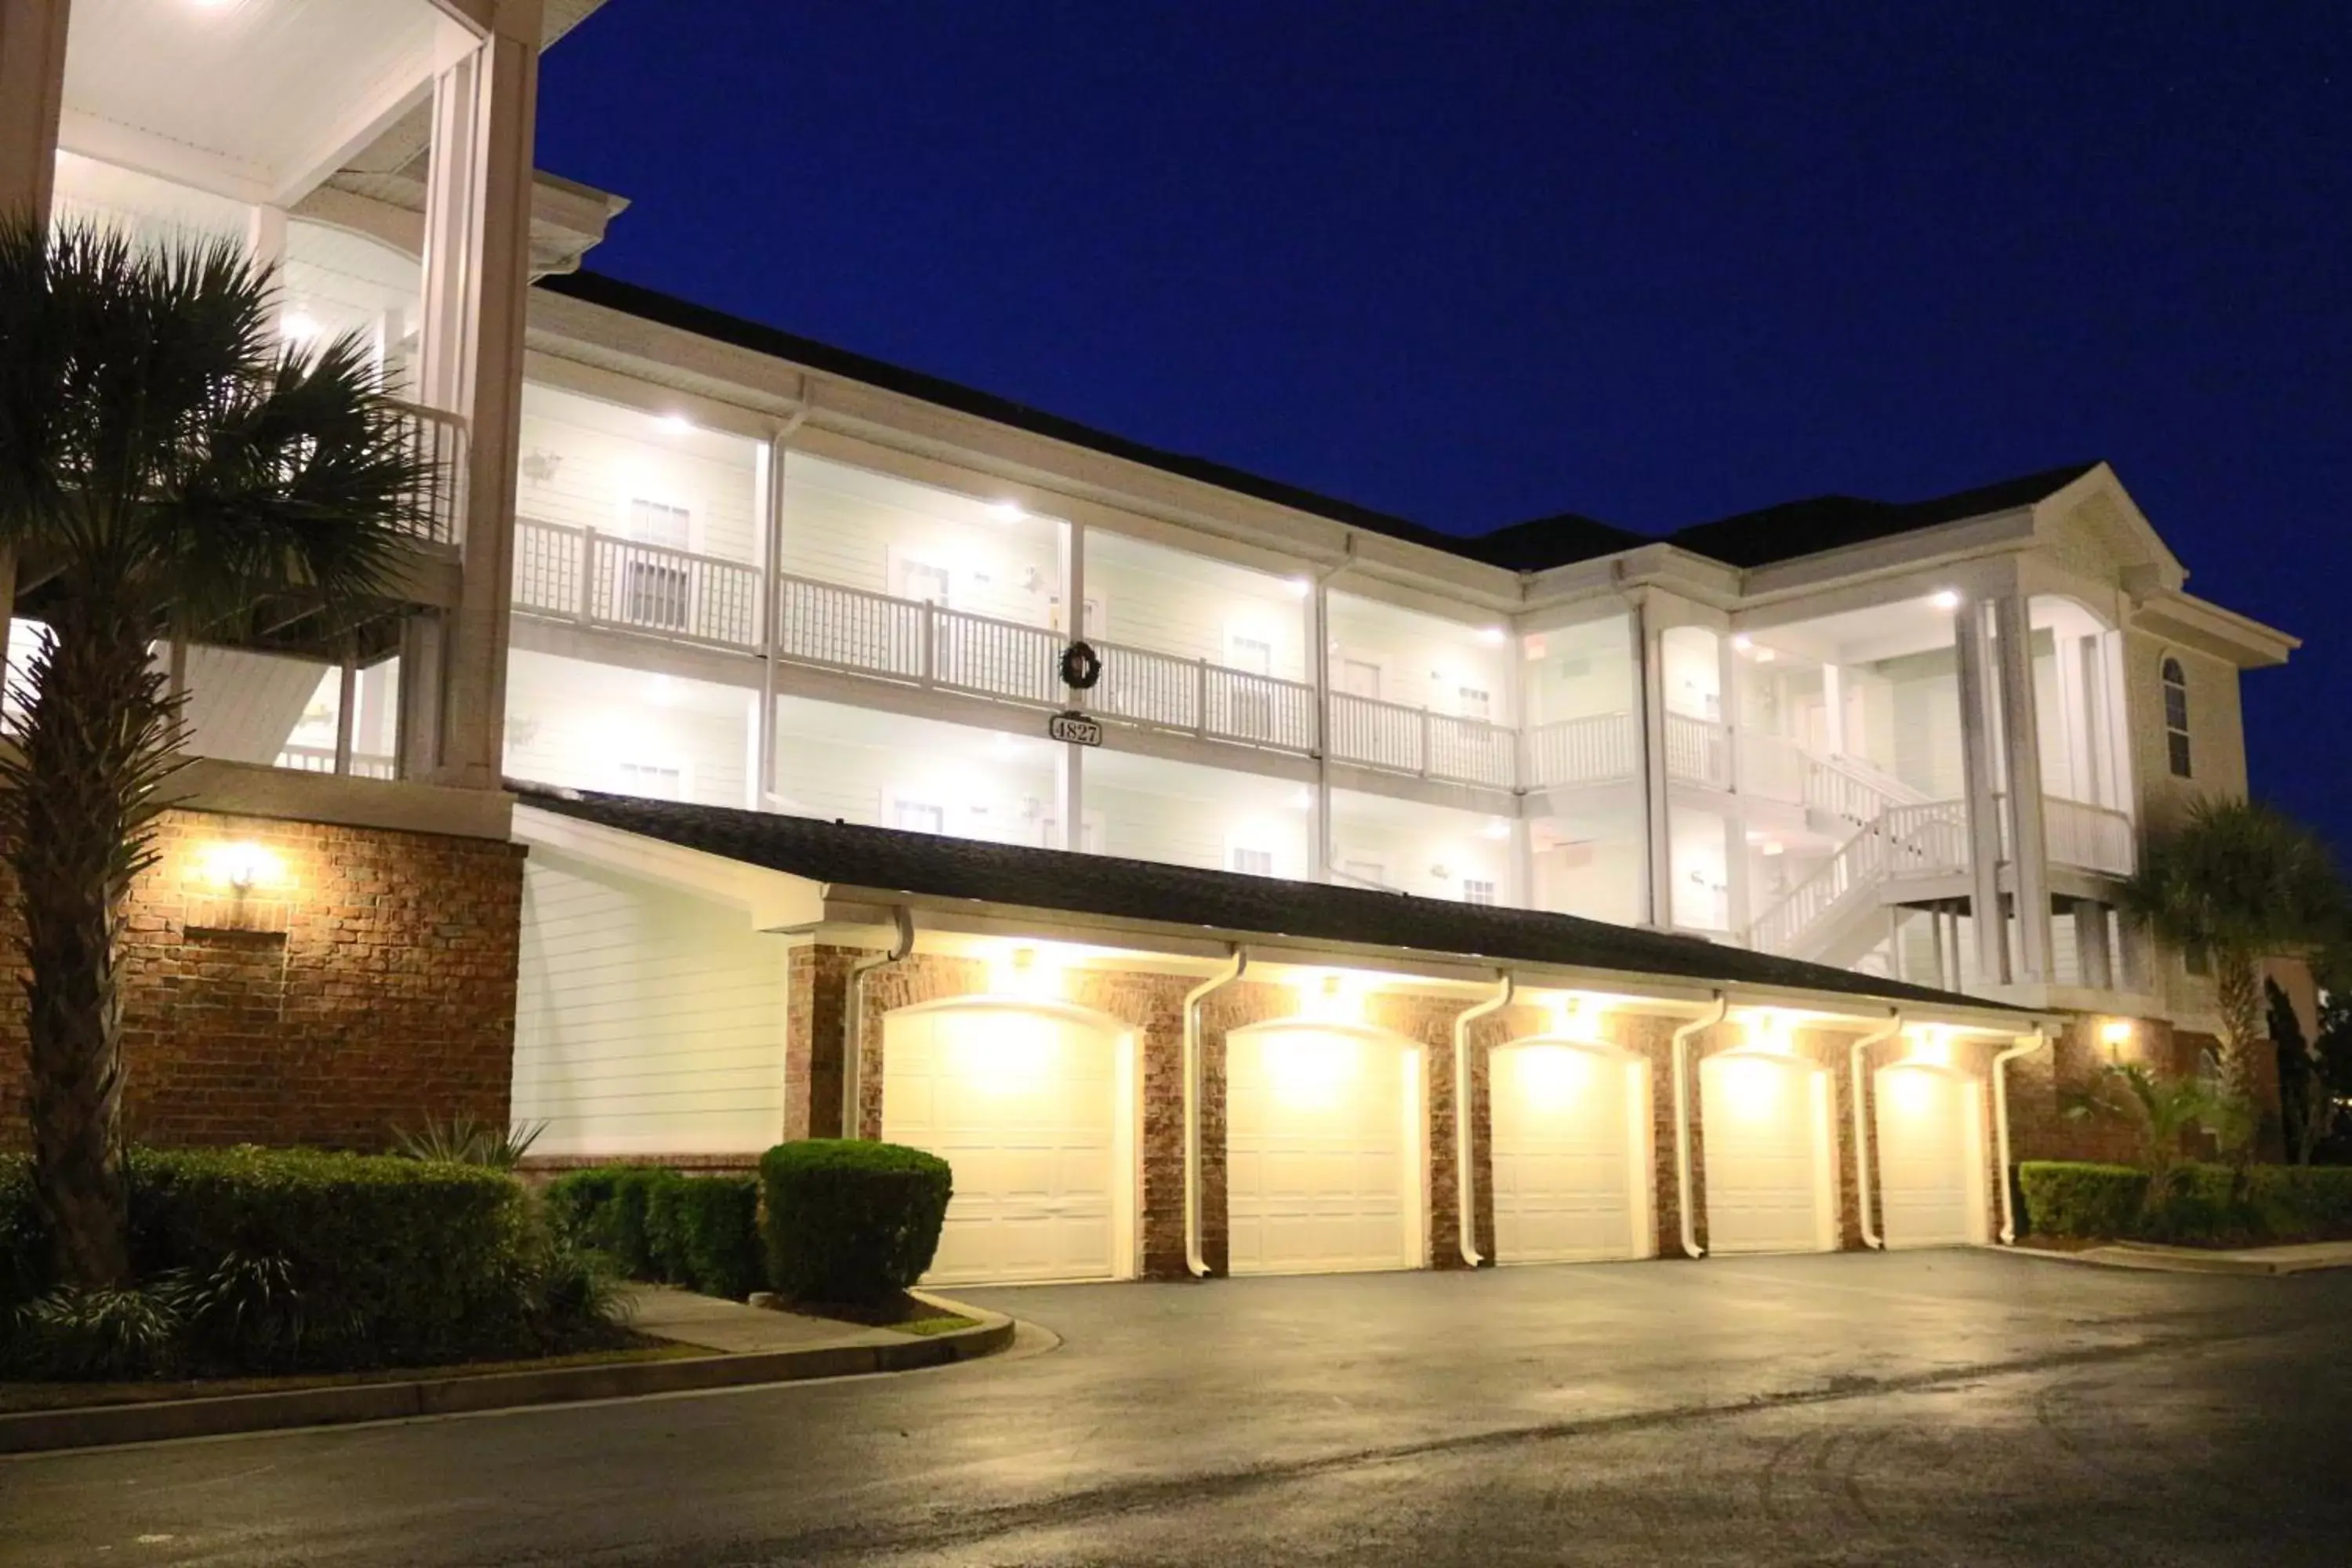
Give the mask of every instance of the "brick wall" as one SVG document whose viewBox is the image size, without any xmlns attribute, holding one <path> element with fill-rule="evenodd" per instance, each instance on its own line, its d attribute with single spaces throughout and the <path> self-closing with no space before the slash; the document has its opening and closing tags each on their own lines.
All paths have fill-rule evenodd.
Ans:
<svg viewBox="0 0 2352 1568">
<path fill-rule="evenodd" d="M 523 850 L 499 841 L 172 811 L 160 824 L 158 861 L 134 885 L 126 924 L 124 1116 L 132 1139 L 159 1144 L 302 1143 L 368 1149 L 385 1147 L 391 1128 L 463 1113 L 504 1125 L 510 1085 Z M 0 1148 L 28 1143 L 22 994 L 13 986 L 0 1021 L 5 1053 L 0 1074 Z M 241 892 L 231 883 L 225 845 L 249 846 L 250 888 Z M 13 890 L 0 870 L 0 900 L 13 927 Z"/>
</svg>

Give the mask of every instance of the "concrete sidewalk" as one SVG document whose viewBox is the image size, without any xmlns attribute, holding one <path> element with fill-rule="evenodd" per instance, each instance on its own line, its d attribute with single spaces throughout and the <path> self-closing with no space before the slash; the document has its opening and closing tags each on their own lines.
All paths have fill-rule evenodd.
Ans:
<svg viewBox="0 0 2352 1568">
<path fill-rule="evenodd" d="M 2221 1250 L 2132 1242 L 2098 1246 L 2075 1254 L 2042 1254 L 2046 1256 L 2067 1256 L 2108 1267 L 2176 1272 L 2252 1276 L 2282 1276 L 2352 1267 L 2352 1242 L 2328 1242 Z"/>
<path fill-rule="evenodd" d="M 643 1334 L 730 1354 L 748 1354 L 889 1344 L 924 1337 L 891 1330 L 748 1306 L 744 1303 L 703 1296 L 673 1286 L 634 1286 L 625 1293 L 631 1308 L 627 1327 Z M 941 1307 L 942 1316 L 960 1309 Z"/>
</svg>

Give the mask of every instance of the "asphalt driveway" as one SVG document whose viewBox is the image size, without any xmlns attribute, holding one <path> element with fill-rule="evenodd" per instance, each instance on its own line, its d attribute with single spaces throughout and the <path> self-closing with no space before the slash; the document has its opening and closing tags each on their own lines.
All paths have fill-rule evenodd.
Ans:
<svg viewBox="0 0 2352 1568">
<path fill-rule="evenodd" d="M 1223 1282 L 966 1292 L 1045 1329 L 1009 1356 L 930 1373 L 0 1462 L 0 1563 L 2314 1563 L 2352 1562 L 2352 1273 L 2271 1280 L 2132 1274 L 1979 1251 Z"/>
</svg>

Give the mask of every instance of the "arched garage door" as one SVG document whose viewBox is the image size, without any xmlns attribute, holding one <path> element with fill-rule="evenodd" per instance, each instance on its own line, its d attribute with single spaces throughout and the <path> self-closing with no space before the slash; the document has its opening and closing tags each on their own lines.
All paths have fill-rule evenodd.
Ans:
<svg viewBox="0 0 2352 1568">
<path fill-rule="evenodd" d="M 953 1168 L 954 1191 L 928 1284 L 1111 1279 L 1134 1274 L 1137 1102 L 1131 1037 L 1115 1022 L 1079 1008 L 978 998 L 893 1010 L 884 1019 L 883 1137 L 940 1154 Z"/>
<path fill-rule="evenodd" d="M 1646 1060 L 1596 1042 L 1538 1036 L 1496 1047 L 1490 1056 L 1491 1176 L 1496 1261 L 1503 1264 L 1645 1257 L 1655 1251 L 1651 1200 L 1653 1151 Z"/>
<path fill-rule="evenodd" d="M 1907 1062 L 1885 1067 L 1874 1075 L 1875 1130 L 1884 1239 L 1888 1247 L 1969 1245 L 1989 1240 L 1988 1181 L 1979 1080 L 1953 1068 L 1931 1063 Z"/>
<path fill-rule="evenodd" d="M 1699 1069 L 1708 1248 L 1717 1254 L 1829 1250 L 1836 1244 L 1832 1165 L 1831 1093 L 1828 1074 L 1810 1060 L 1782 1054 L 1738 1050 L 1704 1058 Z"/>
<path fill-rule="evenodd" d="M 1412 1268 L 1423 1264 L 1422 1187 L 1423 1163 L 1419 1050 L 1402 1037 L 1368 1026 L 1286 1021 L 1235 1028 L 1225 1037 L 1229 1266 L 1234 1274 L 1319 1272 Z"/>
</svg>

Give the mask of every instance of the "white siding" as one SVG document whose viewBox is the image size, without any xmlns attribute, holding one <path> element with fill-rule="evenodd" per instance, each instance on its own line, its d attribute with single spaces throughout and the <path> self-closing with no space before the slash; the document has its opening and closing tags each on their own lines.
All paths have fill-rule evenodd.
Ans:
<svg viewBox="0 0 2352 1568">
<path fill-rule="evenodd" d="M 1299 806 L 1300 786 L 1279 781 L 1120 753 L 1097 752 L 1087 757 L 1086 798 L 1088 813 L 1101 819 L 1100 850 L 1108 855 L 1209 869 L 1233 869 L 1235 848 L 1260 851 L 1270 857 L 1274 875 L 1300 879 L 1309 875 L 1307 813 Z"/>
<path fill-rule="evenodd" d="M 659 795 L 669 791 L 643 787 L 642 780 L 677 773 L 677 797 L 701 804 L 738 806 L 747 804 L 746 766 L 752 746 L 749 729 L 754 699 L 749 692 L 675 677 L 658 676 L 518 649 L 510 655 L 508 689 L 505 767 L 509 777 L 567 787 Z"/>
<path fill-rule="evenodd" d="M 670 429 L 653 416 L 544 386 L 526 384 L 520 425 L 517 511 L 525 520 L 628 535 L 633 500 L 683 509 L 689 514 L 688 548 L 701 553 L 746 562 L 757 559 L 758 536 L 757 448 L 748 440 L 711 431 Z"/>
<path fill-rule="evenodd" d="M 942 831 L 959 837 L 1044 847 L 1055 796 L 1050 745 L 1041 739 L 1024 740 L 935 721 L 890 715 L 859 714 L 811 702 L 780 704 L 777 788 L 784 809 L 807 816 L 887 827 L 898 826 L 898 805 L 938 807 Z"/>
<path fill-rule="evenodd" d="M 1487 837 L 1492 819 L 1475 814 L 1335 790 L 1332 800 L 1335 864 L 1344 868 L 1353 861 L 1381 866 L 1379 880 L 1390 889 L 1423 897 L 1460 901 L 1469 880 L 1482 880 L 1494 885 L 1496 904 L 1512 904 L 1509 837 Z"/>
<path fill-rule="evenodd" d="M 1305 657 L 1308 607 L 1304 596 L 1283 578 L 1092 530 L 1087 535 L 1087 594 L 1102 613 L 1097 634 L 1113 643 L 1219 664 L 1253 668 L 1250 659 L 1236 656 L 1237 638 L 1263 645 L 1270 653 L 1265 673 L 1294 681 L 1310 679 Z"/>
<path fill-rule="evenodd" d="M 1507 719 L 1507 646 L 1485 639 L 1479 626 L 1447 621 L 1335 592 L 1329 599 L 1335 689 L 1347 689 L 1339 674 L 1340 659 L 1358 659 L 1378 664 L 1381 669 L 1379 698 L 1384 701 L 1450 714 L 1464 712 L 1460 691 L 1466 687 L 1489 693 L 1489 714 L 1499 721 Z"/>
<path fill-rule="evenodd" d="M 894 563 L 908 561 L 947 573 L 950 607 L 1034 626 L 1055 624 L 1059 584 L 1059 522 L 1036 517 L 993 517 L 989 502 L 793 451 L 785 457 L 780 566 L 784 574 L 880 594 L 901 595 Z"/>
<path fill-rule="evenodd" d="M 310 661 L 197 645 L 190 647 L 186 662 L 188 750 L 198 756 L 259 763 L 274 763 L 316 694 L 328 667 Z"/>
<path fill-rule="evenodd" d="M 1530 725 L 1632 711 L 1635 708 L 1630 631 L 1626 616 L 1615 616 L 1586 624 L 1528 635 L 1523 645 L 1528 719 Z"/>
<path fill-rule="evenodd" d="M 754 932 L 742 913 L 541 849 L 525 865 L 512 1110 L 518 1120 L 548 1121 L 535 1152 L 551 1154 L 755 1153 L 781 1139 L 782 1125 L 787 948 L 782 938 Z"/>
</svg>

